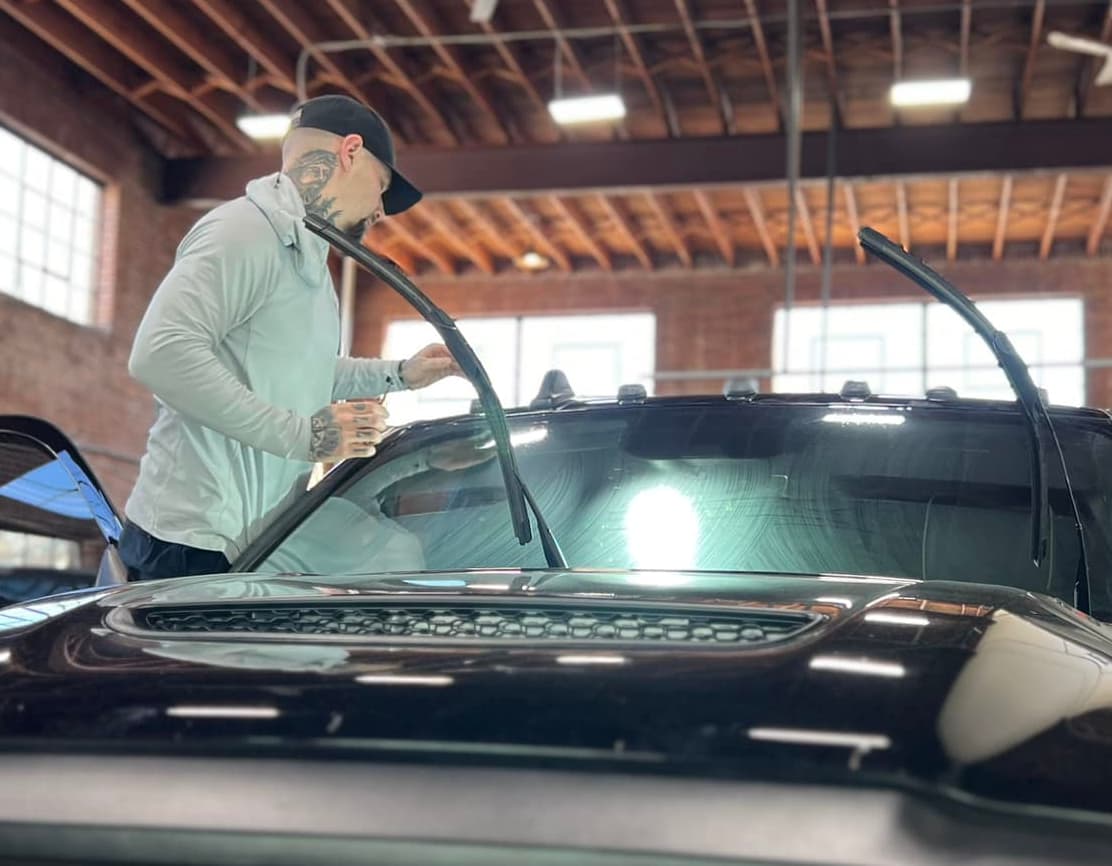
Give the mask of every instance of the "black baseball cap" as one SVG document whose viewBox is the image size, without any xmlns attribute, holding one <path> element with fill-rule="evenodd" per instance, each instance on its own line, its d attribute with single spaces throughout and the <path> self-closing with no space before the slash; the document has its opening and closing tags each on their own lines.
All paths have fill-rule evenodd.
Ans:
<svg viewBox="0 0 1112 866">
<path fill-rule="evenodd" d="M 422 193 L 396 168 L 394 143 L 388 126 L 377 112 L 350 97 L 341 95 L 326 95 L 307 100 L 295 108 L 291 116 L 291 128 L 309 128 L 322 130 L 341 136 L 356 134 L 362 136 L 364 148 L 391 169 L 392 177 L 389 187 L 383 195 L 383 207 L 386 214 L 400 213 L 415 205 L 422 197 Z"/>
</svg>

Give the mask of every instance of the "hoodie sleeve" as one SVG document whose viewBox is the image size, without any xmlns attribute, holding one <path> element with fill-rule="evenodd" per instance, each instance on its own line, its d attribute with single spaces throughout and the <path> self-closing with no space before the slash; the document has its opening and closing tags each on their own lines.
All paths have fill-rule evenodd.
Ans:
<svg viewBox="0 0 1112 866">
<path fill-rule="evenodd" d="M 333 391 L 333 400 L 369 399 L 392 392 L 407 390 L 400 373 L 402 361 L 361 358 L 339 357 L 336 364 Z"/>
<path fill-rule="evenodd" d="M 309 460 L 310 420 L 292 411 L 268 404 L 239 381 L 217 356 L 216 349 L 230 331 L 247 321 L 266 301 L 273 282 L 268 272 L 275 258 L 267 254 L 276 240 L 268 228 L 265 234 L 253 220 L 212 220 L 196 225 L 180 245 L 174 265 L 159 286 L 139 326 L 129 361 L 129 372 L 171 408 L 216 431 L 249 446 L 288 459 Z"/>
</svg>

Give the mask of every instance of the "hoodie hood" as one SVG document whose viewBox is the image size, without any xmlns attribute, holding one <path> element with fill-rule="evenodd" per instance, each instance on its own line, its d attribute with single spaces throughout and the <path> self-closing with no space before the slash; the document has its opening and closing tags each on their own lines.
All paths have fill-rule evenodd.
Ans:
<svg viewBox="0 0 1112 866">
<path fill-rule="evenodd" d="M 303 222 L 306 211 L 298 189 L 290 178 L 280 171 L 248 182 L 245 195 L 264 215 L 282 243 L 294 249 L 297 269 L 300 275 L 310 283 L 318 283 L 321 271 L 325 268 L 329 249 L 327 242 L 308 231 Z"/>
</svg>

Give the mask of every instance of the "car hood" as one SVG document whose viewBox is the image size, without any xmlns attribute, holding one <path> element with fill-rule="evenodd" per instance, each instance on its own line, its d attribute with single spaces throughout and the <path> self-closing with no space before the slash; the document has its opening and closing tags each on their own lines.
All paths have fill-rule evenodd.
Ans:
<svg viewBox="0 0 1112 866">
<path fill-rule="evenodd" d="M 1106 768 L 1112 764 L 1112 629 L 1048 597 L 987 585 L 853 577 L 667 573 L 663 572 L 481 572 L 336 577 L 245 575 L 188 578 L 65 595 L 0 611 L 0 742 L 222 747 L 241 744 L 537 758 L 613 761 L 701 773 L 820 777 L 918 785 L 997 800 L 1112 813 Z M 467 635 L 451 625 L 475 612 L 488 618 Z M 587 629 L 555 635 L 542 629 L 574 621 Z M 428 629 L 392 633 L 393 618 Z M 369 620 L 384 630 L 368 636 Z"/>
</svg>

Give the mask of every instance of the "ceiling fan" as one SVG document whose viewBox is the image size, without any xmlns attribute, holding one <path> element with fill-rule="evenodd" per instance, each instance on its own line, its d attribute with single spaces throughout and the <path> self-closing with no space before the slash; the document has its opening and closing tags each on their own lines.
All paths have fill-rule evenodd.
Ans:
<svg viewBox="0 0 1112 866">
<path fill-rule="evenodd" d="M 1112 46 L 1090 38 L 1069 35 L 1058 31 L 1051 31 L 1047 37 L 1048 44 L 1058 49 L 1105 59 L 1104 63 L 1096 78 L 1094 83 L 1099 86 L 1112 84 Z"/>
</svg>

